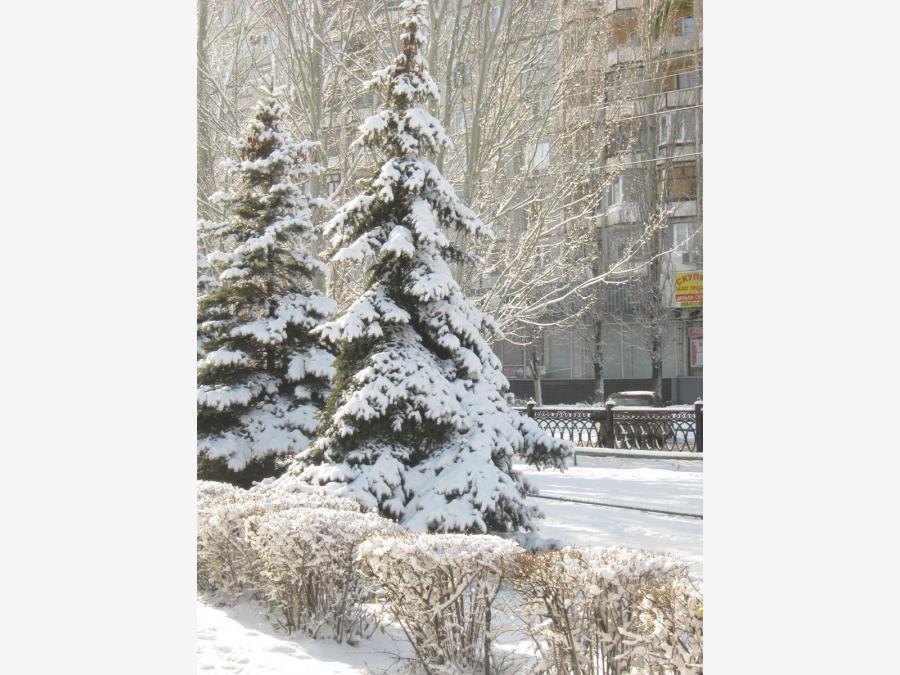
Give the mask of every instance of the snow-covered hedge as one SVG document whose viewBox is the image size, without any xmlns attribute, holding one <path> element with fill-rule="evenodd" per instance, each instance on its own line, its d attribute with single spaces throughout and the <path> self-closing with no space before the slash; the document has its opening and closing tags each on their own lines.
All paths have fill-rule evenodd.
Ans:
<svg viewBox="0 0 900 675">
<path fill-rule="evenodd" d="M 245 490 L 221 483 L 198 480 L 197 497 L 197 560 L 198 588 L 205 590 L 213 590 L 232 600 L 248 592 L 253 594 L 258 577 L 256 557 L 247 537 L 246 524 L 249 518 L 300 507 L 328 509 L 349 512 L 359 512 L 359 505 L 352 501 L 324 494 L 294 493 L 272 490 L 265 491 Z"/>
<path fill-rule="evenodd" d="M 376 621 L 365 604 L 376 601 L 401 625 L 418 659 L 414 667 L 431 673 L 496 672 L 498 664 L 492 645 L 498 633 L 512 628 L 505 617 L 516 618 L 534 645 L 536 672 L 609 675 L 629 673 L 686 673 L 702 671 L 702 586 L 688 575 L 688 567 L 671 556 L 624 548 L 579 548 L 527 551 L 511 540 L 487 535 L 415 534 L 374 513 L 361 513 L 358 503 L 318 492 L 290 492 L 270 486 L 244 490 L 221 484 L 198 482 L 198 586 L 231 599 L 254 597 L 266 603 L 274 621 L 287 630 L 354 643 L 372 632 Z"/>
<path fill-rule="evenodd" d="M 363 573 L 372 580 L 387 603 L 388 611 L 401 625 L 414 648 L 417 659 L 429 673 L 494 672 L 487 664 L 491 657 L 491 623 L 492 605 L 514 559 L 522 550 L 516 543 L 495 536 L 450 534 L 406 534 L 401 536 L 373 538 L 361 546 L 360 555 Z"/>
<path fill-rule="evenodd" d="M 600 675 L 637 672 L 695 672 L 702 669 L 702 599 L 688 576 L 687 567 L 671 556 L 617 547 L 603 549 L 567 547 L 559 550 L 524 553 L 516 558 L 512 584 L 521 597 L 517 612 L 524 620 L 539 657 L 538 670 L 562 673 Z"/>
<path fill-rule="evenodd" d="M 703 607 L 702 586 L 698 580 L 687 577 L 679 577 L 674 579 L 668 579 L 644 588 L 641 594 L 639 622 L 639 631 L 629 636 L 636 650 L 640 649 L 652 673 L 702 673 L 703 655 Z"/>
<path fill-rule="evenodd" d="M 274 511 L 250 518 L 247 523 L 247 535 L 258 566 L 258 591 L 281 627 L 290 632 L 301 630 L 313 637 L 331 637 L 340 642 L 356 643 L 360 637 L 369 637 L 375 626 L 371 613 L 362 606 L 372 596 L 372 589 L 361 574 L 356 559 L 359 547 L 370 536 L 398 534 L 402 529 L 391 521 L 374 514 L 366 514 L 320 508 L 294 508 Z"/>
</svg>

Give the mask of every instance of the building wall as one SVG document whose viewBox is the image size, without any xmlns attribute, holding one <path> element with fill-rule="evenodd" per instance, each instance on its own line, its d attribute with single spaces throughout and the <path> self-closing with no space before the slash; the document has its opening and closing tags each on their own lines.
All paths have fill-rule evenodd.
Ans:
<svg viewBox="0 0 900 675">
<path fill-rule="evenodd" d="M 543 405 L 574 404 L 593 405 L 593 380 L 541 380 Z M 663 378 L 663 396 L 664 402 L 675 404 L 691 404 L 703 396 L 703 382 L 702 377 Z M 650 390 L 652 385 L 649 379 L 635 378 L 604 378 L 604 391 L 607 396 L 621 391 Z M 510 390 L 518 404 L 523 405 L 533 397 L 534 385 L 532 380 L 510 380 Z"/>
</svg>

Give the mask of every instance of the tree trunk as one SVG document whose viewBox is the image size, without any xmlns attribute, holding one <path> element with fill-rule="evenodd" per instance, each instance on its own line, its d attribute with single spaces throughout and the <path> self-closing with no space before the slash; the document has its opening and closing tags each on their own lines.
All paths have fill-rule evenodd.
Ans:
<svg viewBox="0 0 900 675">
<path fill-rule="evenodd" d="M 541 381 L 538 375 L 533 381 L 534 391 L 533 397 L 535 401 L 538 406 L 542 406 L 542 396 Z"/>
<path fill-rule="evenodd" d="M 528 366 L 532 376 L 534 389 L 533 398 L 538 406 L 542 405 L 542 393 L 540 373 L 540 361 L 537 344 L 537 338 L 534 338 L 528 352 Z"/>
<path fill-rule="evenodd" d="M 603 378 L 604 372 L 602 344 L 602 319 L 598 317 L 594 322 L 593 366 L 594 385 L 593 400 L 595 404 L 602 405 L 605 400 L 605 394 Z"/>
<path fill-rule="evenodd" d="M 656 331 L 652 339 L 651 362 L 651 385 L 654 393 L 659 401 L 663 401 L 662 395 L 663 375 L 661 352 L 661 338 L 658 330 L 659 326 L 657 324 Z"/>
</svg>

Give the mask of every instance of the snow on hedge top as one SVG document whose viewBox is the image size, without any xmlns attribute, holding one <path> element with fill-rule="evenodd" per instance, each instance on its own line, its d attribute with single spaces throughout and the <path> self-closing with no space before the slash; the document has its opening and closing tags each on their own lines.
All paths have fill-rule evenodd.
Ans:
<svg viewBox="0 0 900 675">
<path fill-rule="evenodd" d="M 516 555 L 523 550 L 514 541 L 490 535 L 436 534 L 421 534 L 401 536 L 374 536 L 360 546 L 359 555 L 375 574 L 411 574 L 415 576 L 449 566 L 455 572 L 466 574 L 480 573 L 484 570 L 500 571 Z"/>
<path fill-rule="evenodd" d="M 318 508 L 314 503 L 307 506 L 299 505 L 295 507 L 268 511 L 264 514 L 255 516 L 251 521 L 254 537 L 287 542 L 294 545 L 286 547 L 282 544 L 281 548 L 295 553 L 297 544 L 304 545 L 302 558 L 304 566 L 339 563 L 346 564 L 352 560 L 352 554 L 346 547 L 355 548 L 369 537 L 395 535 L 403 531 L 397 524 L 376 514 Z"/>
<path fill-rule="evenodd" d="M 271 483 L 257 486 L 249 490 L 242 489 L 226 483 L 197 480 L 197 508 L 199 512 L 210 513 L 221 508 L 228 508 L 238 505 L 253 505 L 265 511 L 279 511 L 298 508 L 323 509 L 338 511 L 360 512 L 360 507 L 357 502 L 333 496 L 309 486 L 303 491 L 294 491 L 273 487 Z"/>
</svg>

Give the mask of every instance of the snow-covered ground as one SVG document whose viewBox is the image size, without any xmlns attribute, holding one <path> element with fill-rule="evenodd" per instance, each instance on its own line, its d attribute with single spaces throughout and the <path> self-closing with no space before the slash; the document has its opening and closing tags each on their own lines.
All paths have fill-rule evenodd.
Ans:
<svg viewBox="0 0 900 675">
<path fill-rule="evenodd" d="M 702 461 L 654 460 L 611 458 L 582 458 L 577 467 L 572 466 L 564 473 L 552 471 L 537 471 L 526 465 L 517 465 L 516 469 L 526 474 L 543 495 L 630 506 L 646 507 L 683 513 L 702 514 Z M 605 546 L 620 545 L 674 553 L 692 565 L 692 573 L 702 577 L 702 520 L 613 508 L 535 499 L 546 516 L 540 523 L 540 535 L 558 539 L 568 544 Z"/>
<path fill-rule="evenodd" d="M 244 602 L 234 607 L 218 606 L 211 598 L 199 597 L 197 604 L 197 673 L 288 674 L 302 673 L 307 675 L 385 672 L 396 660 L 394 655 L 409 656 L 409 649 L 392 637 L 390 632 L 383 634 L 376 632 L 371 639 L 363 641 L 357 646 L 338 644 L 331 640 L 316 640 L 297 635 L 288 636 L 272 627 L 260 606 L 253 602 Z"/>
<path fill-rule="evenodd" d="M 279 674 L 284 673 L 335 674 L 383 672 L 396 663 L 396 656 L 408 657 L 410 650 L 390 628 L 355 647 L 279 633 L 267 620 L 256 603 L 244 603 L 234 607 L 218 607 L 211 600 L 200 598 L 197 607 L 198 646 L 197 650 L 198 672 Z M 692 461 L 609 458 L 579 458 L 579 467 L 570 467 L 567 472 L 536 471 L 525 465 L 517 466 L 545 495 L 631 506 L 643 506 L 686 513 L 702 514 L 702 462 Z M 619 545 L 672 552 L 691 563 L 693 574 L 702 575 L 702 520 L 596 506 L 535 499 L 547 517 L 540 522 L 540 534 L 569 544 L 586 545 Z"/>
</svg>

